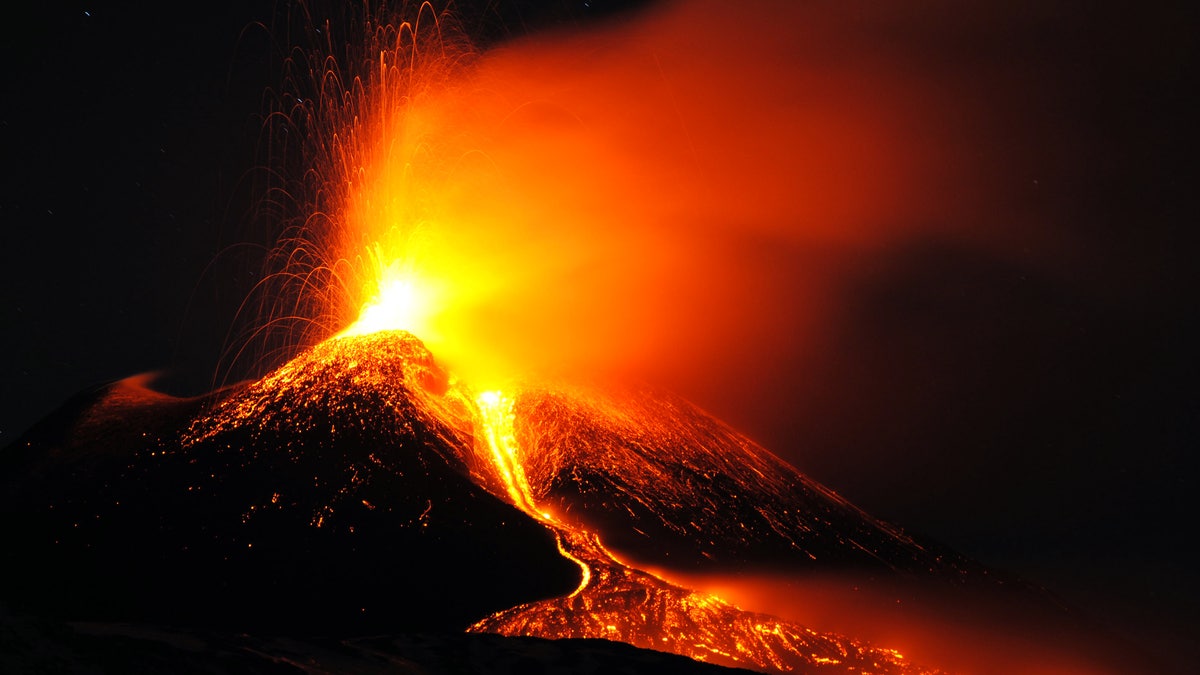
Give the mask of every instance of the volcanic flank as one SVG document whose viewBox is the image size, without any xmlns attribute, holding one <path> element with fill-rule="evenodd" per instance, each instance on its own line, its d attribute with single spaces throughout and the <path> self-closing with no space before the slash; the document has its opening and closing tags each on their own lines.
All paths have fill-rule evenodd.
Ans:
<svg viewBox="0 0 1200 675">
<path fill-rule="evenodd" d="M 744 569 L 748 566 L 813 570 L 850 568 L 940 575 L 952 579 L 984 572 L 980 566 L 952 553 L 928 550 L 896 528 L 875 519 L 687 401 L 667 393 L 630 390 L 617 392 L 571 387 L 526 389 L 515 395 L 514 430 L 522 464 L 539 503 L 564 514 L 587 529 L 604 533 L 606 545 L 660 568 Z"/>
<path fill-rule="evenodd" d="M 956 570 L 678 398 L 540 388 L 475 394 L 441 368 L 417 338 L 403 332 L 384 332 L 323 342 L 262 379 L 192 400 L 153 393 L 136 377 L 82 395 L 5 452 L 0 497 L 11 532 L 4 552 L 5 598 L 17 608 L 70 620 L 129 621 L 298 635 L 360 635 L 366 632 L 453 630 L 555 638 L 605 638 L 720 663 L 772 670 L 919 672 L 898 653 L 738 608 L 714 596 L 681 587 L 622 562 L 604 546 L 607 540 L 644 559 L 654 537 L 682 567 L 753 562 L 761 548 L 769 557 L 942 572 Z"/>
<path fill-rule="evenodd" d="M 469 480 L 470 426 L 452 427 L 460 401 L 421 343 L 404 333 L 322 343 L 261 380 L 199 399 L 176 400 L 151 393 L 134 381 L 119 382 L 75 402 L 69 420 L 46 420 L 3 456 L 3 510 L 12 532 L 3 553 L 7 598 L 15 604 L 78 619 L 160 621 L 227 628 L 339 633 L 408 629 L 458 629 L 487 614 L 526 600 L 568 592 L 578 584 L 578 567 L 556 554 L 553 534 Z"/>
</svg>

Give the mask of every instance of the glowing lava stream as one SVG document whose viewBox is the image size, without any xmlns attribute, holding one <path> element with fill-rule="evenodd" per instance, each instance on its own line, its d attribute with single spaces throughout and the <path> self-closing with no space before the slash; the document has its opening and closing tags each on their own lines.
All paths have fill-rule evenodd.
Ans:
<svg viewBox="0 0 1200 675">
<path fill-rule="evenodd" d="M 538 508 L 518 455 L 513 427 L 512 401 L 498 391 L 484 391 L 476 397 L 485 438 L 494 464 L 505 485 L 514 506 L 548 526 L 555 532 L 558 551 L 564 557 L 579 565 L 582 575 L 580 584 L 569 596 L 574 597 L 587 588 L 592 578 L 592 571 L 588 564 L 570 552 L 564 544 L 564 527 L 548 512 Z"/>
</svg>

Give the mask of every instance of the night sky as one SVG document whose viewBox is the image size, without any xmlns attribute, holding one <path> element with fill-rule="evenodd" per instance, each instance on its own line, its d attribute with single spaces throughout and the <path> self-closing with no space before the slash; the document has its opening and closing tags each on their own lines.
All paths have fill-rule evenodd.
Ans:
<svg viewBox="0 0 1200 675">
<path fill-rule="evenodd" d="M 1112 618 L 1133 611 L 1139 624 L 1173 633 L 1173 644 L 1194 643 L 1200 625 L 1192 479 L 1198 430 L 1194 245 L 1196 172 L 1194 151 L 1183 142 L 1196 118 L 1187 103 L 1195 76 L 1195 18 L 1173 7 L 1098 13 L 1084 4 L 1057 3 L 1059 10 L 1008 45 L 957 45 L 966 61 L 976 49 L 1013 52 L 1009 81 L 1025 81 L 1044 104 L 1016 136 L 997 141 L 1012 154 L 999 181 L 1013 181 L 1010 217 L 1053 222 L 1053 236 L 1023 243 L 1014 257 L 959 241 L 915 237 L 874 257 L 839 299 L 833 339 L 816 366 L 798 358 L 726 386 L 721 383 L 682 392 L 868 511 L 1000 568 L 1014 570 Z M 6 444 L 77 391 L 138 372 L 166 369 L 165 386 L 179 393 L 199 393 L 211 382 L 239 303 L 257 278 L 266 235 L 250 227 L 262 93 L 278 79 L 278 44 L 254 22 L 271 23 L 272 1 L 151 9 L 80 3 L 40 7 L 6 19 L 0 139 L 7 174 L 0 186 L 0 308 L 4 358 L 0 363 L 0 444 Z M 466 25 L 494 40 L 546 24 L 589 24 L 606 3 L 509 3 L 461 3 Z M 927 2 L 919 9 L 936 17 L 952 10 Z M 910 25 L 954 25 L 917 19 Z"/>
</svg>

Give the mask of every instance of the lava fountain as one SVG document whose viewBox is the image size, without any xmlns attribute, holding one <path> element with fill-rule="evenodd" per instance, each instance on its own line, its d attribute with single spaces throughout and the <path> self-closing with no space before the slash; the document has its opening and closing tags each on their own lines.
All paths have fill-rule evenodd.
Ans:
<svg viewBox="0 0 1200 675">
<path fill-rule="evenodd" d="M 772 370 L 778 360 L 809 352 L 824 338 L 822 324 L 834 288 L 848 271 L 900 237 L 948 232 L 972 189 L 977 168 L 962 156 L 965 101 L 946 102 L 940 83 L 922 80 L 900 57 L 863 48 L 862 55 L 832 46 L 843 27 L 820 10 L 786 17 L 799 33 L 771 27 L 765 16 L 699 4 L 646 8 L 637 21 L 574 34 L 525 39 L 480 53 L 472 50 L 451 16 L 422 3 L 405 22 L 381 12 L 350 27 L 318 21 L 309 26 L 307 48 L 292 49 L 284 81 L 265 126 L 268 204 L 287 213 L 263 283 L 245 307 L 253 333 L 225 364 L 234 373 L 274 334 L 294 353 L 330 335 L 390 328 L 412 331 L 459 374 L 484 390 L 533 373 L 622 379 L 631 376 L 702 391 L 713 381 L 734 384 Z M 754 64 L 813 63 L 784 73 Z M 259 375 L 285 359 L 260 360 Z M 752 343 L 758 356 L 730 347 Z M 716 377 L 695 374 L 702 362 Z"/>
</svg>

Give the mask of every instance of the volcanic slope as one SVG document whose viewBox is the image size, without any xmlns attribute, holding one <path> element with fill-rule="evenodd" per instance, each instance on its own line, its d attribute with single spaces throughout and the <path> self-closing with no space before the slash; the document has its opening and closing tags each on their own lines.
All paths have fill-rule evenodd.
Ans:
<svg viewBox="0 0 1200 675">
<path fill-rule="evenodd" d="M 755 567 L 807 571 L 826 570 L 906 573 L 913 576 L 960 580 L 986 577 L 983 567 L 957 554 L 918 543 L 897 528 L 872 517 L 687 401 L 666 393 L 641 390 L 603 390 L 567 387 L 530 387 L 513 395 L 513 436 L 535 501 L 569 521 L 603 534 L 605 545 L 625 556 L 654 566 L 690 571 Z"/>
<path fill-rule="evenodd" d="M 135 620 L 247 630 L 345 634 L 390 630 L 459 630 L 489 613 L 537 598 L 565 594 L 578 585 L 579 568 L 559 555 L 551 532 L 475 484 L 469 477 L 471 427 L 456 415 L 464 410 L 452 385 L 419 341 L 406 334 L 384 334 L 317 345 L 261 380 L 196 399 L 175 399 L 147 390 L 138 379 L 124 380 L 80 397 L 4 450 L 0 458 L 0 514 L 10 527 L 0 557 L 4 598 L 15 608 L 79 620 Z"/>
</svg>

